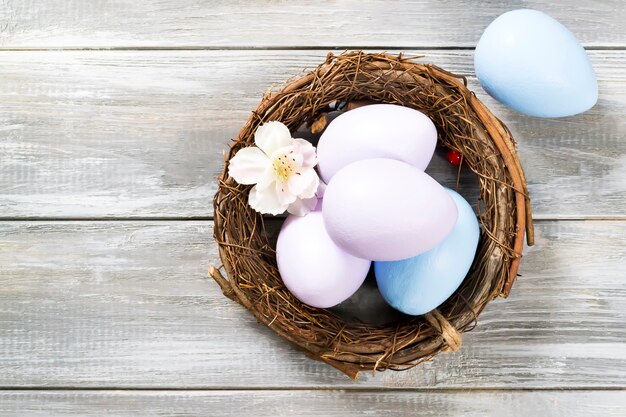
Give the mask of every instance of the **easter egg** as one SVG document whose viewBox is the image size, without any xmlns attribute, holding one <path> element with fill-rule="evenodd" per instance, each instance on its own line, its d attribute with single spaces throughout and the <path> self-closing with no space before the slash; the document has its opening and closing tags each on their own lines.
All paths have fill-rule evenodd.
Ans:
<svg viewBox="0 0 626 417">
<path fill-rule="evenodd" d="M 345 300 L 355 293 L 364 281 L 371 264 L 370 260 L 360 259 L 347 253 L 333 242 L 327 234 L 321 212 L 317 210 L 303 216 L 289 215 L 282 226 L 278 237 L 276 249 L 276 257 L 280 275 L 285 285 L 297 299 L 313 307 L 326 308 L 334 306 Z"/>
<path fill-rule="evenodd" d="M 560 117 L 574 115 L 588 110 L 596 103 L 598 96 L 598 87 L 594 72 L 586 52 L 573 34 L 555 19 L 539 11 L 526 9 L 521 9 L 508 12 L 495 19 L 485 30 L 476 47 L 474 61 L 476 75 L 480 83 L 489 94 L 502 103 L 524 114 L 540 117 Z"/>
<path fill-rule="evenodd" d="M 437 139 L 437 130 L 429 118 L 419 111 L 406 107 L 389 104 L 373 104 L 350 110 L 340 115 L 330 123 L 320 138 L 317 149 L 318 167 L 321 178 L 327 183 L 342 168 L 358 160 L 377 158 L 387 158 L 403 161 L 424 171 L 433 156 Z"/>
<path fill-rule="evenodd" d="M 412 258 L 391 262 L 374 262 L 374 268 L 379 290 L 386 301 L 397 310 L 410 315 L 419 315 L 427 313 L 442 304 L 460 285 L 467 274 L 473 262 L 479 239 L 479 224 L 471 207 L 464 198 L 454 191 L 447 189 L 448 194 L 454 199 L 458 209 L 458 217 L 455 227 L 447 238 L 433 249 Z"/>
<path fill-rule="evenodd" d="M 457 209 L 453 199 L 439 183 L 419 169 L 406 163 L 390 159 L 370 159 L 355 162 L 342 169 L 332 178 L 325 191 L 322 212 L 326 229 L 330 237 L 342 248 L 349 253 L 360 258 L 381 261 L 397 260 L 411 257 L 428 250 L 440 243 L 453 229 L 457 216 Z"/>
</svg>

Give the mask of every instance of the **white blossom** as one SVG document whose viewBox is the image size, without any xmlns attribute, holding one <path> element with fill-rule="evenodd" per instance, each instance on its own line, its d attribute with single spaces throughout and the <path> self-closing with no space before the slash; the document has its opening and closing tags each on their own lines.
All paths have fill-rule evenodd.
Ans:
<svg viewBox="0 0 626 417">
<path fill-rule="evenodd" d="M 317 163 L 317 159 L 315 149 L 312 144 L 305 140 L 292 138 L 288 128 L 282 123 L 275 121 L 271 121 L 259 127 L 255 133 L 255 146 L 240 149 L 230 161 L 228 171 L 230 176 L 234 178 L 240 184 L 254 185 L 249 194 L 249 203 L 252 208 L 260 213 L 277 215 L 287 211 L 293 214 L 302 216 L 313 210 L 317 203 L 316 194 L 320 184 L 318 175 L 314 168 Z"/>
</svg>

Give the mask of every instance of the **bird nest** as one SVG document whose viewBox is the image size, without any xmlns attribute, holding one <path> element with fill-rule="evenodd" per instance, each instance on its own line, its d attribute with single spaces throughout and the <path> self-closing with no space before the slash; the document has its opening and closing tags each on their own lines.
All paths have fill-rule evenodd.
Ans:
<svg viewBox="0 0 626 417">
<path fill-rule="evenodd" d="M 429 64 L 421 64 L 402 56 L 350 52 L 335 56 L 329 54 L 325 62 L 309 73 L 285 85 L 280 91 L 266 95 L 241 130 L 230 149 L 214 200 L 214 232 L 225 274 L 212 267 L 211 274 L 226 295 L 246 308 L 260 321 L 280 336 L 301 348 L 310 357 L 324 361 L 355 379 L 361 370 L 407 369 L 443 351 L 457 351 L 461 344 L 461 333 L 473 328 L 480 313 L 489 301 L 499 296 L 507 297 L 516 277 L 522 252 L 525 231 L 529 246 L 534 242 L 527 186 L 511 133 L 467 87 L 466 79 Z M 248 199 L 249 186 L 237 184 L 227 173 L 228 162 L 238 150 L 254 144 L 254 133 L 261 124 L 274 120 L 282 122 L 294 131 L 304 124 L 310 124 L 339 103 L 350 103 L 364 100 L 401 105 L 421 111 L 437 126 L 439 143 L 462 154 L 463 167 L 476 175 L 480 188 L 480 197 L 477 206 L 481 227 L 481 238 L 472 267 L 459 289 L 440 307 L 423 316 L 399 316 L 393 323 L 374 324 L 355 319 L 347 319 L 330 310 L 311 307 L 297 300 L 284 285 L 279 274 L 268 220 L 249 207 Z"/>
</svg>

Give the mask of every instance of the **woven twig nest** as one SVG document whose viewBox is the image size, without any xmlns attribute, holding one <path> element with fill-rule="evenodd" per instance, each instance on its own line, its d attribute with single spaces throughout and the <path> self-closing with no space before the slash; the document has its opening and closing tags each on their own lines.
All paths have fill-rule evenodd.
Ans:
<svg viewBox="0 0 626 417">
<path fill-rule="evenodd" d="M 443 351 L 457 350 L 461 343 L 460 333 L 470 329 L 487 302 L 499 296 L 507 296 L 516 277 L 522 251 L 525 230 L 530 245 L 533 239 L 530 206 L 526 183 L 510 131 L 467 89 L 465 79 L 430 64 L 422 65 L 401 56 L 350 52 L 337 56 L 329 55 L 324 63 L 308 74 L 290 83 L 279 91 L 265 97 L 237 136 L 226 159 L 226 167 L 219 179 L 219 189 L 214 199 L 215 217 L 215 235 L 227 279 L 214 267 L 211 272 L 224 294 L 244 306 L 262 323 L 306 352 L 308 356 L 324 361 L 355 379 L 360 370 L 406 369 Z M 416 109 L 428 115 L 437 127 L 440 144 L 458 151 L 469 169 L 477 175 L 481 190 L 478 208 L 481 226 L 481 238 L 473 266 L 459 289 L 439 308 L 423 316 L 402 316 L 394 323 L 384 325 L 364 323 L 358 320 L 347 321 L 329 310 L 314 308 L 300 302 L 284 286 L 277 269 L 274 249 L 266 230 L 266 220 L 248 205 L 249 186 L 238 185 L 227 173 L 228 160 L 240 149 L 254 144 L 254 133 L 261 124 L 274 120 L 284 123 L 293 131 L 304 123 L 311 123 L 337 102 L 345 103 L 364 100 L 396 104 Z"/>
</svg>

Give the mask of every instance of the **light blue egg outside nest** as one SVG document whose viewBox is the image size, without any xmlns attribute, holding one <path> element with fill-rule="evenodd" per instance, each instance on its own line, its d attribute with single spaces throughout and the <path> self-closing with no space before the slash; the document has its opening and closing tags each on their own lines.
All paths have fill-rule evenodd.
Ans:
<svg viewBox="0 0 626 417">
<path fill-rule="evenodd" d="M 456 202 L 458 210 L 457 222 L 452 232 L 444 241 L 434 248 L 417 256 L 399 261 L 383 262 L 374 262 L 374 268 L 379 290 L 385 300 L 394 308 L 406 314 L 413 315 L 419 315 L 427 313 L 440 305 L 458 288 L 467 274 L 473 262 L 480 235 L 479 225 L 473 210 L 464 198 L 450 189 L 446 189 Z"/>
<path fill-rule="evenodd" d="M 598 98 L 598 87 L 594 72 L 586 52 L 574 35 L 560 23 L 546 14 L 535 10 L 521 9 L 508 12 L 495 19 L 485 30 L 476 47 L 474 60 L 475 72 L 483 88 L 494 98 L 517 111 L 528 115 L 548 118 L 569 116 L 583 112 L 593 107 Z"/>
</svg>

